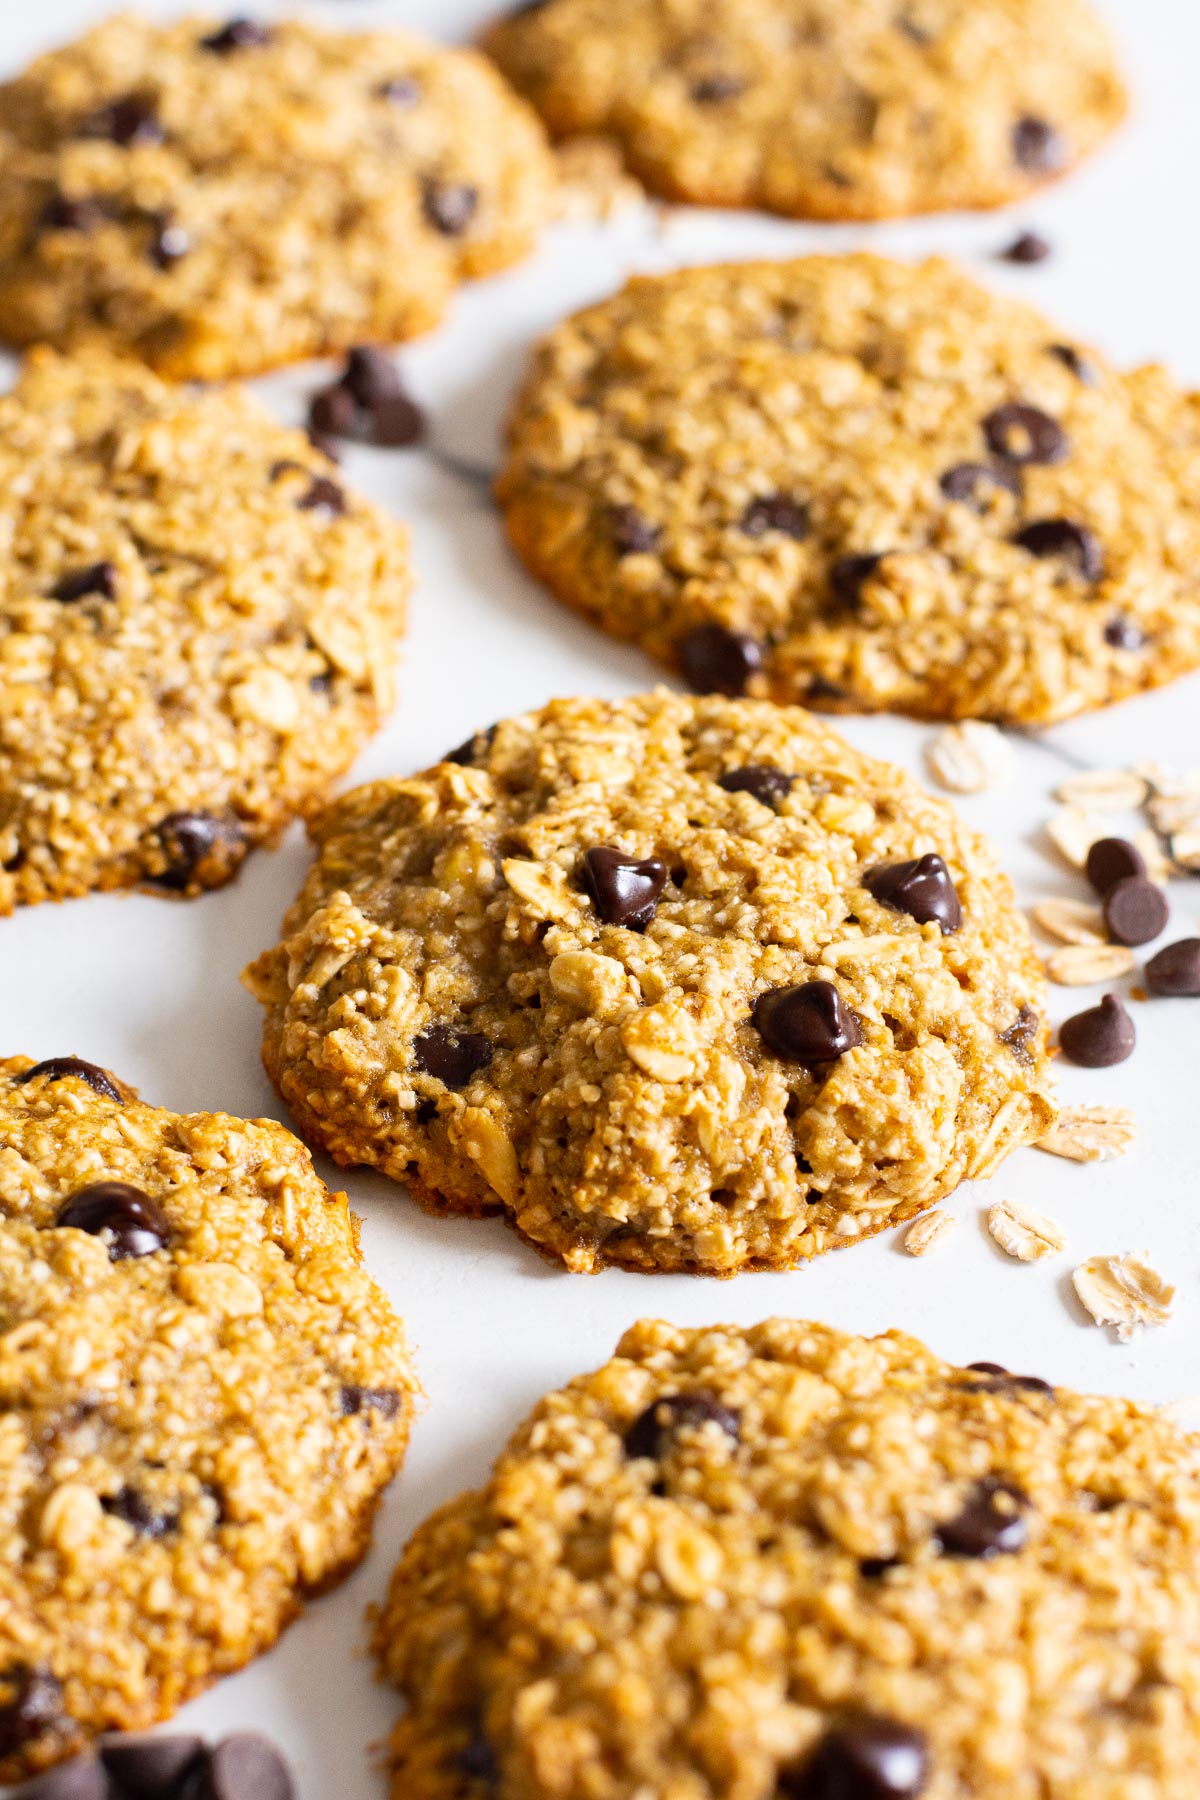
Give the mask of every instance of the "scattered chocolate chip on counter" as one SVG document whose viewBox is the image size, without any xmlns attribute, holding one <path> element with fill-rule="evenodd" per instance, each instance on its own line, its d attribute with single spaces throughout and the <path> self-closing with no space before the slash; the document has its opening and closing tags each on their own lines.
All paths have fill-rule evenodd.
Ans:
<svg viewBox="0 0 1200 1800">
<path fill-rule="evenodd" d="M 1136 1045 L 1136 1028 L 1118 995 L 1108 994 L 1094 1007 L 1068 1018 L 1060 1027 L 1059 1040 L 1062 1052 L 1069 1061 L 1081 1067 L 1098 1068 L 1116 1065 L 1128 1059 Z"/>
</svg>

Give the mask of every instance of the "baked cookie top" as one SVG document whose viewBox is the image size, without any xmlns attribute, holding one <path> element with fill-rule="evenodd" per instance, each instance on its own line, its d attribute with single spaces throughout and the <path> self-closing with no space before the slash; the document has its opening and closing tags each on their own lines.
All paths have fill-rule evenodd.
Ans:
<svg viewBox="0 0 1200 1800">
<path fill-rule="evenodd" d="M 366 1550 L 375 1502 L 402 1459 L 415 1387 L 402 1327 L 363 1267 L 346 1195 L 327 1192 L 303 1147 L 279 1124 L 208 1114 L 178 1116 L 146 1105 L 109 1072 L 71 1057 L 38 1064 L 23 1056 L 0 1062 L 0 1782 L 57 1761 L 103 1730 L 145 1727 L 272 1643 L 307 1595 L 338 1579 Z"/>
<path fill-rule="evenodd" d="M 95 351 L 72 358 L 35 350 L 13 392 L 0 399 L 0 914 L 14 905 L 147 881 L 189 893 L 228 880 L 250 844 L 273 838 L 295 814 L 321 798 L 388 710 L 410 579 L 406 532 L 343 487 L 333 468 L 299 432 L 282 429 L 238 390 L 195 392 L 166 386 L 142 367 Z"/>
<path fill-rule="evenodd" d="M 908 1218 L 1049 1128 L 1042 983 L 1026 930 L 987 845 L 898 769 L 863 756 L 802 710 L 660 693 L 618 702 L 572 699 L 502 723 L 415 779 L 374 782 L 334 803 L 311 827 L 319 855 L 283 926 L 283 938 L 244 977 L 266 1008 L 264 1062 L 304 1134 L 343 1164 L 373 1163 L 437 1209 L 474 1214 L 502 1210 L 528 1242 L 580 1272 L 603 1265 L 730 1274 L 743 1267 L 785 1267 Z"/>
<path fill-rule="evenodd" d="M 1022 304 L 987 293 L 943 260 L 913 266 L 855 255 L 692 269 L 633 281 L 618 295 L 562 323 L 540 346 L 517 403 L 499 492 L 512 540 L 529 567 L 564 600 L 683 671 L 694 686 L 829 706 L 1046 724 L 1164 681 L 1200 664 L 1200 400 L 1153 366 L 1121 374 Z"/>
<path fill-rule="evenodd" d="M 558 136 L 603 130 L 619 140 L 631 167 L 650 187 L 667 197 L 713 205 L 757 206 L 796 216 L 860 220 L 950 208 L 995 206 L 1020 197 L 1060 174 L 1097 146 L 1123 117 L 1127 102 L 1109 36 L 1085 0 L 741 0 L 543 0 L 496 23 L 484 45 Z"/>
<path fill-rule="evenodd" d="M 267 26 L 192 17 L 169 24 L 121 13 L 0 88 L 0 337 L 70 346 L 97 340 L 129 350 L 168 375 L 209 378 L 251 372 L 368 340 L 404 339 L 438 322 L 458 281 L 516 261 L 531 248 L 546 209 L 551 165 L 541 125 L 482 57 L 398 32 L 339 33 L 295 20 Z"/>
<path fill-rule="evenodd" d="M 396 1800 L 563 1800 L 585 1792 L 599 1800 L 668 1795 L 678 1800 L 1088 1800 L 1189 1800 L 1200 1743 L 1200 1621 L 1194 1573 L 1200 1548 L 1200 1441 L 1131 1401 L 1081 1396 L 987 1365 L 958 1369 L 896 1331 L 867 1341 L 818 1324 L 776 1319 L 753 1328 L 682 1329 L 645 1321 L 626 1334 L 613 1361 L 542 1400 L 502 1453 L 486 1486 L 449 1504 L 419 1529 L 402 1557 L 378 1631 L 378 1653 L 409 1706 L 392 1739 Z"/>
</svg>

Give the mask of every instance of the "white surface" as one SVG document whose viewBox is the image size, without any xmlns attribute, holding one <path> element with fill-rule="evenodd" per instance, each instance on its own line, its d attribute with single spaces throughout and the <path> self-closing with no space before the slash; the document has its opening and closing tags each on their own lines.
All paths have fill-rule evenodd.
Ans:
<svg viewBox="0 0 1200 1800">
<path fill-rule="evenodd" d="M 338 1593 L 315 1604 L 274 1653 L 188 1709 L 180 1722 L 210 1733 L 255 1723 L 275 1732 L 296 1760 L 303 1800 L 379 1800 L 383 1790 L 366 1748 L 384 1735 L 396 1707 L 363 1655 L 365 1606 L 380 1597 L 404 1537 L 432 1508 L 484 1474 L 496 1447 L 540 1392 L 607 1357 L 620 1331 L 639 1314 L 693 1323 L 806 1313 L 858 1331 L 910 1328 L 951 1359 L 991 1358 L 1068 1384 L 1171 1401 L 1200 1388 L 1200 1239 L 1196 1195 L 1196 1078 L 1200 1001 L 1135 1007 L 1141 1042 L 1135 1059 L 1115 1071 L 1062 1070 L 1063 1098 L 1132 1105 L 1142 1132 L 1133 1154 L 1115 1165 L 1082 1168 L 1025 1150 L 988 1185 L 963 1188 L 950 1204 L 961 1222 L 949 1241 L 918 1263 L 887 1236 L 786 1275 L 747 1274 L 722 1286 L 691 1278 L 571 1277 L 545 1265 L 497 1222 L 432 1221 L 380 1178 L 324 1170 L 364 1215 L 367 1260 L 409 1322 L 428 1399 L 407 1466 L 381 1515 L 374 1556 Z M 1183 379 L 1200 383 L 1200 344 L 1194 334 L 1200 258 L 1190 217 L 1200 141 L 1193 72 L 1200 64 L 1200 7 L 1192 0 L 1108 0 L 1137 85 L 1137 117 L 1110 149 L 1068 182 L 1015 212 L 869 228 L 816 228 L 753 217 L 673 212 L 662 230 L 649 215 L 554 233 L 535 262 L 463 294 L 448 325 L 402 357 L 414 389 L 430 407 L 439 444 L 479 463 L 494 460 L 496 425 L 530 336 L 571 307 L 608 292 L 630 271 L 722 257 L 870 244 L 905 255 L 950 250 L 986 281 L 1032 299 L 1075 336 L 1122 360 L 1165 359 Z M 151 1101 L 172 1108 L 283 1116 L 259 1065 L 260 1010 L 238 986 L 237 971 L 269 942 L 307 862 L 297 833 L 277 855 L 256 855 L 234 887 L 186 906 L 144 896 L 97 897 L 0 921 L 0 997 L 6 1053 L 77 1053 L 116 1070 Z M 483 489 L 439 469 L 424 454 L 352 451 L 346 475 L 412 524 L 420 579 L 398 715 L 357 765 L 356 779 L 416 769 L 491 720 L 565 693 L 637 691 L 656 677 L 644 660 L 558 609 L 513 563 Z M 1200 677 L 1078 722 L 1021 749 L 1007 790 L 961 803 L 967 818 L 992 833 L 1026 903 L 1054 892 L 1081 893 L 1040 836 L 1064 754 L 1101 767 L 1147 758 L 1200 763 Z M 1127 1347 L 1087 1324 L 1070 1294 L 1070 1269 L 1087 1254 L 1145 1247 L 1180 1289 L 1173 1323 Z M 986 1238 L 981 1209 L 1003 1195 L 1031 1202 L 1056 1215 L 1070 1233 L 1068 1255 L 1037 1267 L 1011 1263 Z M 344 24 L 390 21 L 462 36 L 490 10 L 485 0 L 332 0 L 318 11 Z M 90 0 L 48 0 L 28 9 L 0 4 L 0 63 L 7 69 L 103 14 Z M 926 728 L 888 719 L 844 722 L 855 743 L 919 770 Z M 1020 270 L 992 258 L 1024 225 L 1036 225 L 1056 246 L 1049 264 Z M 260 385 L 280 415 L 297 421 L 320 372 L 308 368 Z M 1172 938 L 1197 929 L 1199 880 L 1173 889 Z M 1056 990 L 1056 1018 L 1091 1002 L 1088 994 Z"/>
</svg>

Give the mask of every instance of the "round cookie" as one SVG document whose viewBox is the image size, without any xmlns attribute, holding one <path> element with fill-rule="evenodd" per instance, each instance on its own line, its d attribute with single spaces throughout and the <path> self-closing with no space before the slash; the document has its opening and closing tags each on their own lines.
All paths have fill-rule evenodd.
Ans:
<svg viewBox="0 0 1200 1800">
<path fill-rule="evenodd" d="M 371 340 L 405 339 L 438 323 L 458 281 L 514 263 L 531 249 L 552 191 L 552 166 L 541 125 L 482 57 L 400 32 L 334 32 L 296 19 L 266 26 L 191 18 L 167 24 L 120 13 L 0 88 L 0 336 L 17 343 L 47 341 L 66 348 L 98 340 L 136 353 L 164 374 L 205 379 L 247 373 Z"/>
<path fill-rule="evenodd" d="M 744 1267 L 786 1267 L 909 1218 L 1049 1128 L 1042 976 L 1008 886 L 985 843 L 896 768 L 864 757 L 800 709 L 661 693 L 619 702 L 568 700 L 500 724 L 424 774 L 367 785 L 337 802 L 311 826 L 319 856 L 272 949 L 243 978 L 266 1008 L 264 1063 L 304 1135 L 343 1164 L 377 1165 L 432 1209 L 473 1215 L 501 1211 L 528 1242 L 580 1272 L 604 1266 L 729 1275 Z"/>
<path fill-rule="evenodd" d="M 666 198 L 711 205 L 755 206 L 802 218 L 867 219 L 966 207 L 991 207 L 1020 198 L 1061 174 L 1096 147 L 1120 123 L 1127 103 L 1110 38 L 1085 0 L 806 0 L 543 0 L 496 23 L 484 45 L 557 136 L 603 131 L 618 140 L 634 173 Z"/>
<path fill-rule="evenodd" d="M 1200 1743 L 1200 1443 L 1146 1406 L 1071 1393 L 988 1365 L 957 1369 L 896 1331 L 867 1341 L 820 1325 L 779 1318 L 749 1329 L 640 1323 L 626 1334 L 613 1361 L 542 1400 L 502 1453 L 486 1486 L 447 1505 L 419 1529 L 403 1555 L 377 1633 L 377 1651 L 410 1707 L 391 1740 L 395 1799 L 635 1800 L 647 1794 L 686 1800 L 1104 1800 L 1189 1800 Z"/>
<path fill-rule="evenodd" d="M 402 1326 L 364 1269 L 346 1197 L 323 1187 L 304 1148 L 279 1124 L 208 1114 L 179 1116 L 147 1106 L 109 1072 L 70 1056 L 38 1064 L 20 1056 L 0 1062 L 0 1704 L 0 1783 L 58 1761 L 103 1731 L 143 1728 L 270 1645 L 308 1596 L 336 1582 L 366 1551 L 375 1504 L 403 1457 L 415 1388 Z"/>
<path fill-rule="evenodd" d="M 299 432 L 282 429 L 236 390 L 199 392 L 168 387 L 139 365 L 93 351 L 70 359 L 38 349 L 13 392 L 0 399 L 0 583 L 0 914 L 26 903 L 149 881 L 164 891 L 194 893 L 230 879 L 250 846 L 275 840 L 292 817 L 317 804 L 388 710 L 410 579 L 404 529 L 343 488 L 333 468 Z"/>
<path fill-rule="evenodd" d="M 684 673 L 693 686 L 852 710 L 890 709 L 930 718 L 976 717 L 1041 726 L 1158 684 L 1200 664 L 1200 401 L 1152 366 L 1123 374 L 1071 343 L 1028 306 L 989 294 L 943 260 L 913 266 L 859 255 L 691 269 L 632 281 L 620 294 L 565 321 L 541 345 L 517 403 L 499 495 L 517 552 L 559 597 Z"/>
</svg>

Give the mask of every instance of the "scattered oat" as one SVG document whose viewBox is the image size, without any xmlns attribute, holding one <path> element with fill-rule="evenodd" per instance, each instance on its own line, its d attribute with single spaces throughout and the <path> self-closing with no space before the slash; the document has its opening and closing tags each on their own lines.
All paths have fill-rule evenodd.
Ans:
<svg viewBox="0 0 1200 1800">
<path fill-rule="evenodd" d="M 1170 841 L 1171 854 L 1175 863 L 1190 873 L 1200 872 L 1200 823 L 1197 827 L 1175 834 Z"/>
<path fill-rule="evenodd" d="M 1066 1246 L 1066 1235 L 1054 1220 L 1030 1207 L 1011 1201 L 1001 1201 L 992 1205 L 987 1212 L 987 1227 L 994 1241 L 1010 1256 L 1024 1262 L 1032 1262 L 1060 1253 Z"/>
<path fill-rule="evenodd" d="M 1080 944 L 1066 946 L 1051 953 L 1045 963 L 1046 972 L 1055 984 L 1073 987 L 1094 985 L 1112 981 L 1131 973 L 1136 964 L 1133 950 L 1120 945 Z"/>
<path fill-rule="evenodd" d="M 1142 855 L 1146 865 L 1147 878 L 1159 885 L 1163 885 L 1180 871 L 1173 860 L 1164 853 L 1158 835 L 1148 827 L 1136 832 L 1131 840 Z"/>
<path fill-rule="evenodd" d="M 556 149 L 558 184 L 553 217 L 562 222 L 602 222 L 644 203 L 646 196 L 641 184 L 625 170 L 620 150 L 615 140 L 599 135 L 574 137 Z"/>
<path fill-rule="evenodd" d="M 1063 943 L 1077 945 L 1096 945 L 1106 943 L 1107 935 L 1103 918 L 1098 908 L 1085 902 L 1056 898 L 1039 903 L 1032 910 L 1033 920 L 1043 932 Z"/>
<path fill-rule="evenodd" d="M 1109 834 L 1108 825 L 1079 806 L 1068 806 L 1059 811 L 1047 822 L 1046 831 L 1054 845 L 1069 864 L 1076 869 L 1083 869 L 1092 844 Z"/>
<path fill-rule="evenodd" d="M 1132 771 L 1110 770 L 1083 773 L 1065 780 L 1056 791 L 1056 798 L 1066 805 L 1105 812 L 1138 810 L 1146 803 L 1150 789 L 1145 777 Z"/>
<path fill-rule="evenodd" d="M 903 1238 L 903 1246 L 907 1253 L 917 1257 L 925 1255 L 950 1234 L 956 1222 L 951 1214 L 935 1209 L 919 1217 L 908 1229 Z"/>
<path fill-rule="evenodd" d="M 928 770 L 937 782 L 951 792 L 966 794 L 981 792 L 1005 779 L 1011 770 L 1014 758 L 1011 744 L 995 726 L 981 721 L 967 720 L 945 727 L 926 743 L 924 755 Z"/>
<path fill-rule="evenodd" d="M 1129 1342 L 1139 1326 L 1165 1325 L 1170 1316 L 1175 1290 L 1140 1252 L 1120 1255 L 1092 1257 L 1073 1272 L 1073 1285 L 1080 1301 L 1098 1325 L 1114 1325 L 1119 1341 Z"/>
<path fill-rule="evenodd" d="M 1179 834 L 1200 831 L 1200 790 L 1186 790 L 1182 793 L 1157 796 L 1150 801 L 1147 809 L 1152 822 L 1157 831 L 1169 838 Z"/>
<path fill-rule="evenodd" d="M 1034 1146 L 1050 1154 L 1079 1162 L 1096 1162 L 1114 1160 L 1125 1154 L 1136 1138 L 1136 1124 L 1133 1113 L 1126 1108 L 1092 1105 L 1063 1108 L 1055 1127 Z"/>
</svg>

